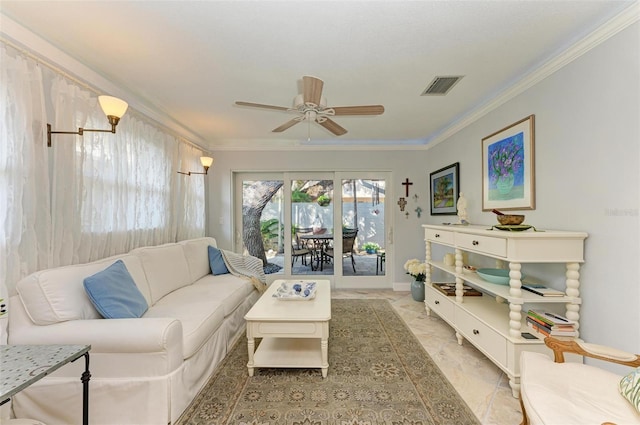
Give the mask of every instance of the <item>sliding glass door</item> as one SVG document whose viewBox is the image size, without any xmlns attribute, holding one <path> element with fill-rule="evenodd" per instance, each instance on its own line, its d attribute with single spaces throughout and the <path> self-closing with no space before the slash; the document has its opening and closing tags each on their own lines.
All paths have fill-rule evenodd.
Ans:
<svg viewBox="0 0 640 425">
<path fill-rule="evenodd" d="M 390 233 L 389 220 L 390 211 L 387 211 L 386 195 L 389 173 L 371 172 L 336 172 L 336 180 L 340 188 L 337 198 L 336 213 L 341 219 L 340 236 L 334 239 L 335 252 L 340 253 L 334 256 L 338 287 L 349 288 L 364 287 L 368 288 L 381 287 L 390 287 L 391 280 L 387 273 L 388 251 L 387 247 Z"/>
<path fill-rule="evenodd" d="M 388 173 L 334 172 L 289 172 L 260 174 L 238 173 L 234 176 L 235 200 L 236 251 L 247 253 L 262 259 L 270 280 L 281 278 L 309 278 L 314 275 L 330 279 L 337 288 L 362 288 L 390 287 L 390 278 L 386 271 L 390 260 L 387 245 L 389 231 L 386 207 L 386 183 L 389 178 Z"/>
</svg>

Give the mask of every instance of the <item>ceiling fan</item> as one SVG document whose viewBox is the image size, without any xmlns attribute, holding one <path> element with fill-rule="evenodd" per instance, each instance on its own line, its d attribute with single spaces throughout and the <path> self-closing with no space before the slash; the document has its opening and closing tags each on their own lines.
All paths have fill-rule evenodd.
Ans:
<svg viewBox="0 0 640 425">
<path fill-rule="evenodd" d="M 358 115 L 381 115 L 384 111 L 383 105 L 367 105 L 353 106 L 331 107 L 326 107 L 326 100 L 322 95 L 324 82 L 320 79 L 310 76 L 303 76 L 303 93 L 295 97 L 293 108 L 239 101 L 235 101 L 235 105 L 279 110 L 297 114 L 296 117 L 276 128 L 271 131 L 276 132 L 282 132 L 303 121 L 315 122 L 337 136 L 345 135 L 348 131 L 329 117 L 335 116 Z"/>
</svg>

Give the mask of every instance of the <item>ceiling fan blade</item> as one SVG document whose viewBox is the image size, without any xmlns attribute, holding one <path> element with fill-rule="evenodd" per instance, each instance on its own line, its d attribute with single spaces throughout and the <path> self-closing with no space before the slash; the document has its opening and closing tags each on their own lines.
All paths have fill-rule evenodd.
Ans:
<svg viewBox="0 0 640 425">
<path fill-rule="evenodd" d="M 347 133 L 347 130 L 342 127 L 334 121 L 328 118 L 322 122 L 316 121 L 316 122 L 328 130 L 332 133 L 337 136 L 339 136 L 343 135 Z"/>
<path fill-rule="evenodd" d="M 363 105 L 359 106 L 352 106 L 334 107 L 330 108 L 335 111 L 335 115 L 380 115 L 384 113 L 384 106 L 380 105 Z"/>
<path fill-rule="evenodd" d="M 290 108 L 278 106 L 262 104 L 247 102 L 240 101 L 236 101 L 235 104 L 239 106 L 244 106 L 262 108 L 280 110 L 284 111 L 288 111 Z"/>
<path fill-rule="evenodd" d="M 303 101 L 306 103 L 312 103 L 315 105 L 320 105 L 320 103 L 323 87 L 323 81 L 315 77 L 309 76 L 303 76 Z"/>
<path fill-rule="evenodd" d="M 272 130 L 272 132 L 282 132 L 288 129 L 301 121 L 300 119 L 293 119 Z"/>
</svg>

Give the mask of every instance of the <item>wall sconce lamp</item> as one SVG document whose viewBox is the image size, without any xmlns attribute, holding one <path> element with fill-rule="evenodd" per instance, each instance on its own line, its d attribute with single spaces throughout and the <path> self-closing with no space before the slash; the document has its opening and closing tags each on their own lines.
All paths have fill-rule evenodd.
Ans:
<svg viewBox="0 0 640 425">
<path fill-rule="evenodd" d="M 98 100 L 103 111 L 107 117 L 111 126 L 111 130 L 89 129 L 79 128 L 77 132 L 65 131 L 51 131 L 51 124 L 47 124 L 47 146 L 51 148 L 51 134 L 72 134 L 83 135 L 84 132 L 101 132 L 116 133 L 116 127 L 120 119 L 125 113 L 128 107 L 127 103 L 121 99 L 109 96 L 99 96 Z"/>
<path fill-rule="evenodd" d="M 190 172 L 185 172 L 177 171 L 177 173 L 187 175 L 197 174 L 201 174 L 206 175 L 209 169 L 213 162 L 213 158 L 212 157 L 208 157 L 202 156 L 204 157 L 200 157 L 200 159 L 201 163 L 204 168 L 205 172 L 194 172 L 188 171 Z"/>
</svg>

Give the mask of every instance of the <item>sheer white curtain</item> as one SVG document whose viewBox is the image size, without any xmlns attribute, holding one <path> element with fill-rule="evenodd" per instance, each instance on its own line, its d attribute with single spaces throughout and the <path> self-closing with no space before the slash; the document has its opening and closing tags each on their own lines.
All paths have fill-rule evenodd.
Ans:
<svg viewBox="0 0 640 425">
<path fill-rule="evenodd" d="M 17 281 L 26 274 L 50 266 L 49 253 L 51 232 L 49 209 L 50 201 L 46 138 L 46 119 L 41 69 L 36 62 L 2 43 L 0 47 L 0 130 L 0 283 L 2 287 L 0 297 L 13 293 Z"/>
<path fill-rule="evenodd" d="M 46 148 L 47 105 L 51 108 L 50 121 L 54 131 L 75 131 L 78 127 L 108 129 L 109 125 L 98 104 L 94 93 L 56 72 L 44 73 L 35 61 L 4 43 L 0 43 L 1 78 L 0 83 L 0 297 L 13 293 L 18 280 L 32 272 L 54 266 L 86 262 L 129 251 L 140 246 L 154 245 L 204 235 L 204 183 L 201 175 L 187 181 L 180 181 L 177 172 L 181 161 L 198 161 L 197 165 L 189 163 L 190 168 L 201 169 L 198 158 L 202 153 L 152 124 L 134 111 L 128 111 L 118 126 L 116 134 L 85 132 L 83 136 L 58 134 L 52 136 L 53 148 Z"/>
<path fill-rule="evenodd" d="M 84 193 L 83 181 L 81 177 L 84 165 L 82 156 L 77 153 L 85 143 L 91 139 L 87 134 L 83 137 L 77 135 L 57 134 L 52 135 L 52 184 L 51 188 L 52 198 L 51 212 L 52 216 L 52 266 L 57 266 L 77 263 L 82 261 L 80 251 L 82 194 Z M 53 111 L 52 127 L 53 131 L 74 131 L 81 127 L 86 127 L 89 111 L 95 108 L 97 101 L 92 97 L 89 91 L 69 82 L 63 77 L 55 75 L 51 85 L 51 95 Z"/>
<path fill-rule="evenodd" d="M 176 216 L 178 221 L 177 232 L 177 240 L 185 240 L 204 236 L 205 224 L 205 180 L 207 176 L 198 174 L 189 176 L 175 173 L 178 177 L 178 191 L 181 197 L 176 204 Z M 196 148 L 185 143 L 179 144 L 179 169 L 184 172 L 191 171 L 204 172 L 200 159 L 203 154 L 202 150 Z"/>
<path fill-rule="evenodd" d="M 193 223 L 185 222 L 177 214 L 184 198 L 177 181 L 178 151 L 180 144 L 174 137 L 143 121 L 133 112 L 129 112 L 120 121 L 116 134 L 85 132 L 84 137 L 77 137 L 63 146 L 56 146 L 53 188 L 53 259 L 55 264 L 81 263 L 125 252 L 140 246 L 154 245 L 175 241 L 179 228 L 190 227 Z M 98 105 L 96 98 L 87 91 L 59 77 L 53 84 L 52 97 L 62 103 L 55 108 L 56 118 L 64 122 L 76 122 L 78 127 L 108 129 L 107 120 Z M 204 220 L 195 224 L 196 230 L 204 231 Z M 71 109 L 65 109 L 71 102 L 75 103 Z M 200 188 L 199 193 L 204 194 L 204 189 Z"/>
</svg>

